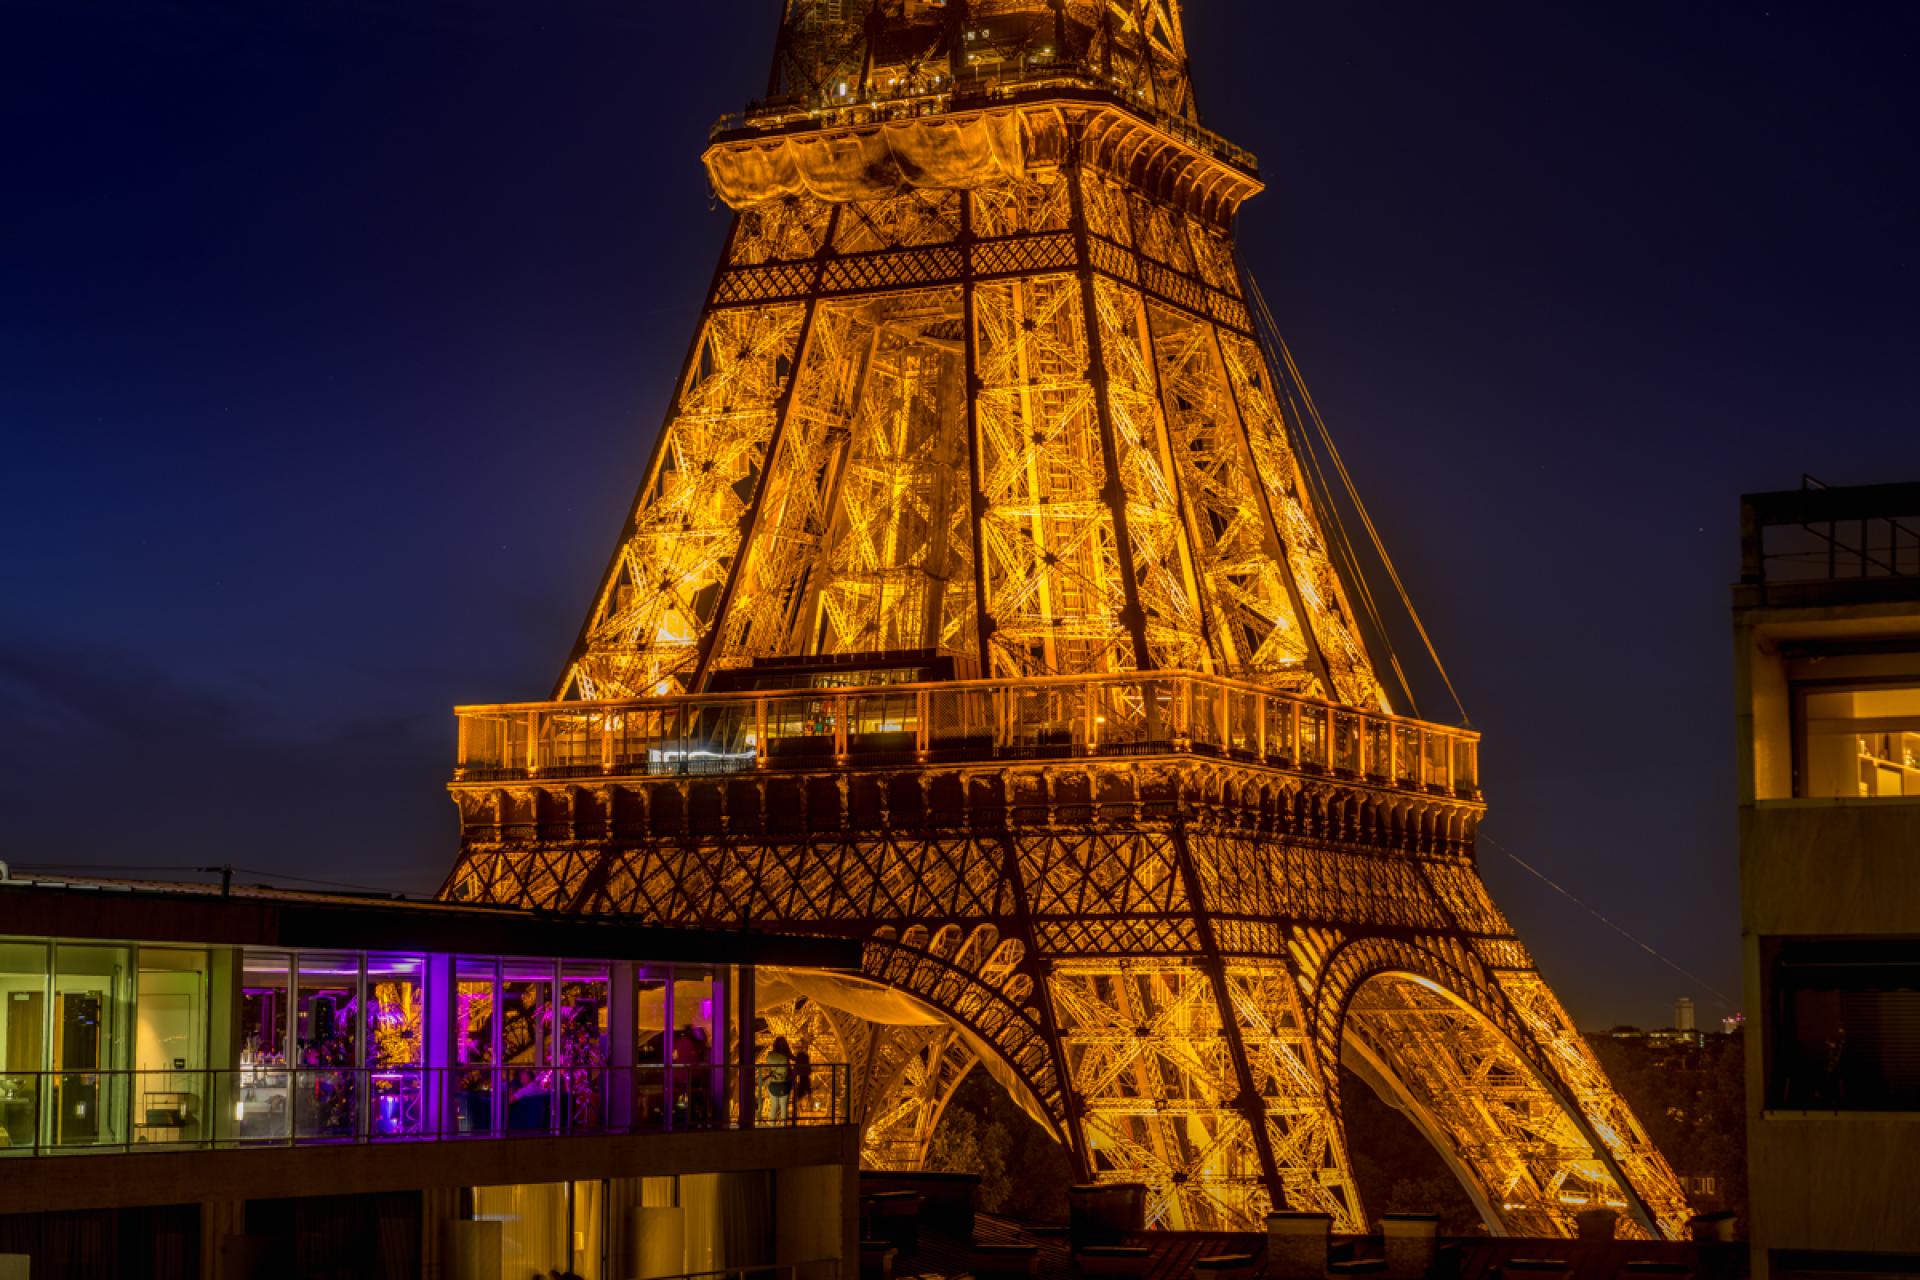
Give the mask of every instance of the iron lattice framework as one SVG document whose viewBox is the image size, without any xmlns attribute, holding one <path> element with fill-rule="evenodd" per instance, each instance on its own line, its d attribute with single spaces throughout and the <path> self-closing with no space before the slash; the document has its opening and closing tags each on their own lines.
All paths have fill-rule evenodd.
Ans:
<svg viewBox="0 0 1920 1280">
<path fill-rule="evenodd" d="M 464 708 L 455 783 L 464 841 L 446 896 L 679 923 L 845 933 L 867 939 L 864 975 L 774 974 L 760 1008 L 771 1026 L 855 1066 L 869 1161 L 916 1166 L 955 1087 L 976 1065 L 992 1072 L 1093 1178 L 1146 1180 L 1162 1225 L 1249 1227 L 1270 1207 L 1325 1210 L 1347 1231 L 1364 1227 L 1339 1117 L 1339 1065 L 1355 1068 L 1433 1140 L 1498 1231 L 1563 1235 L 1579 1208 L 1614 1204 L 1645 1234 L 1676 1234 L 1688 1212 L 1671 1172 L 1607 1081 L 1476 875 L 1472 835 L 1481 814 L 1472 735 L 1394 716 L 1334 566 L 1241 285 L 1230 234 L 1237 206 L 1260 188 L 1251 157 L 1198 127 L 1173 0 L 791 0 L 767 100 L 721 124 L 704 159 L 716 191 L 737 213 L 666 425 L 554 703 Z"/>
</svg>

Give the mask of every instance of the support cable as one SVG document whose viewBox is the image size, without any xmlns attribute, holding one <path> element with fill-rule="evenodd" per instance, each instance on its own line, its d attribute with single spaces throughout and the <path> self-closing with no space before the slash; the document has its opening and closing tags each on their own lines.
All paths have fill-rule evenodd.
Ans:
<svg viewBox="0 0 1920 1280">
<path fill-rule="evenodd" d="M 1413 690 L 1390 637 L 1371 587 L 1369 574 L 1364 573 L 1322 468 L 1318 452 L 1303 435 L 1299 452 L 1306 459 L 1301 471 L 1312 501 L 1324 516 L 1329 551 L 1337 558 L 1336 571 L 1351 584 L 1365 617 L 1406 700 L 1407 710 L 1417 718 L 1421 715 Z M 1270 368 L 1277 370 L 1286 366 L 1272 336 L 1278 332 L 1268 311 L 1265 324 L 1257 323 L 1259 341 Z M 1293 419 L 1305 424 L 1308 419 L 1289 379 L 1276 379 Z M 1266 306 L 1249 274 L 1247 291 L 1256 301 L 1256 318 Z"/>
<path fill-rule="evenodd" d="M 1476 833 L 1476 842 L 1493 848 L 1552 889 L 1587 912 L 1603 924 L 1713 997 L 1720 1007 L 1731 1010 L 1736 1008 L 1731 999 L 1703 978 L 1687 969 L 1629 931 L 1515 854 L 1482 831 Z"/>
<path fill-rule="evenodd" d="M 1301 453 L 1307 459 L 1303 474 L 1311 493 L 1312 501 L 1324 517 L 1323 523 L 1329 528 L 1328 547 L 1338 558 L 1337 570 L 1353 587 L 1368 624 L 1379 639 L 1380 647 L 1405 698 L 1408 711 L 1418 719 L 1420 715 L 1416 697 L 1393 644 L 1371 587 L 1370 577 L 1363 570 L 1323 470 L 1318 452 L 1303 439 Z M 1304 422 L 1306 417 L 1294 395 L 1291 384 L 1282 388 L 1294 418 Z M 1278 368 L 1279 356 L 1270 344 L 1264 344 L 1268 361 Z"/>
<path fill-rule="evenodd" d="M 1465 725 L 1471 727 L 1471 719 L 1403 582 L 1378 530 L 1322 417 L 1252 273 L 1249 269 L 1246 273 L 1250 293 L 1264 336 L 1277 351 L 1291 381 L 1298 389 L 1317 437 L 1342 482 L 1346 496 L 1359 516 L 1373 548 Z M 1329 516 L 1337 524 L 1337 513 Z"/>
</svg>

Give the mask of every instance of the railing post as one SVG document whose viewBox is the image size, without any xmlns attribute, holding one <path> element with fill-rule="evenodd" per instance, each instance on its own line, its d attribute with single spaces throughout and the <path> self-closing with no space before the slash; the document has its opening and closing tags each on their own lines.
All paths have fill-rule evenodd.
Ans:
<svg viewBox="0 0 1920 1280">
<path fill-rule="evenodd" d="M 739 1128 L 753 1128 L 756 1122 L 757 1089 L 754 1075 L 757 1053 L 754 1027 L 757 1017 L 756 969 L 751 965 L 744 964 L 737 967 L 735 984 L 737 1056 L 736 1069 L 739 1075 L 735 1090 L 738 1100 Z"/>
</svg>

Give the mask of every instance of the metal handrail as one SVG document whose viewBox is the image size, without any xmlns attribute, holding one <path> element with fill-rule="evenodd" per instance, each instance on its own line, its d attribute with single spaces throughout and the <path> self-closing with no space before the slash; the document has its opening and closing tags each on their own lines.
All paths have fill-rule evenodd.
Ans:
<svg viewBox="0 0 1920 1280">
<path fill-rule="evenodd" d="M 923 761 L 1196 753 L 1238 757 L 1288 769 L 1345 776 L 1383 786 L 1477 797 L 1477 732 L 1351 707 L 1235 679 L 1190 672 L 1153 672 L 776 690 L 593 701 L 460 706 L 455 781 L 469 783 L 505 778 L 723 773 L 894 756 Z"/>
<path fill-rule="evenodd" d="M 799 1095 L 793 1066 L 758 1064 L 743 1099 L 740 1068 L 730 1065 L 642 1065 L 291 1066 L 23 1072 L 0 1072 L 0 1158 L 77 1152 L 233 1149 L 345 1144 L 617 1135 L 731 1128 L 834 1125 L 849 1123 L 848 1067 L 840 1063 L 811 1063 Z M 777 1079 L 790 1084 L 785 1098 L 776 1101 L 767 1086 Z"/>
</svg>

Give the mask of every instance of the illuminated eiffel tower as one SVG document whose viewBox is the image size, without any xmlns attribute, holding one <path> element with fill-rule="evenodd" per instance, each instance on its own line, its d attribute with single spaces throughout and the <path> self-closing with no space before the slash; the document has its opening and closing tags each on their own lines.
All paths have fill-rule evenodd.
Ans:
<svg viewBox="0 0 1920 1280">
<path fill-rule="evenodd" d="M 1616 1206 L 1632 1232 L 1676 1235 L 1689 1211 L 1678 1187 L 1482 886 L 1473 857 L 1480 802 L 1474 735 L 1393 714 L 1290 435 L 1291 405 L 1258 336 L 1230 237 L 1236 209 L 1260 189 L 1253 157 L 1198 125 L 1175 0 L 789 0 L 768 98 L 717 125 L 704 159 L 714 190 L 736 213 L 668 419 L 554 702 L 462 708 L 456 781 L 464 844 L 444 896 L 686 924 L 845 934 L 865 939 L 865 975 L 763 974 L 758 1012 L 821 1060 L 853 1062 L 869 1162 L 915 1167 L 958 1081 L 981 1066 L 1065 1146 L 1085 1178 L 1147 1182 L 1153 1221 L 1172 1228 L 1256 1227 L 1269 1208 L 1326 1211 L 1342 1231 L 1365 1226 L 1340 1119 L 1339 1066 L 1351 1066 L 1430 1138 L 1496 1231 L 1566 1235 L 1581 1208 Z"/>
</svg>

